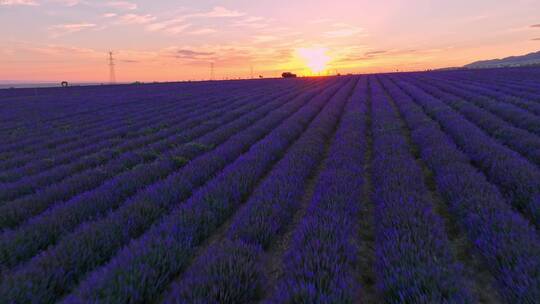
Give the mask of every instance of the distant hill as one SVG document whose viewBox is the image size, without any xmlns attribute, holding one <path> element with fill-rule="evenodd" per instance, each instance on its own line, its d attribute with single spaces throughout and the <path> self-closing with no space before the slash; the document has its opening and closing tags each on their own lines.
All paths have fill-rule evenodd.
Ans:
<svg viewBox="0 0 540 304">
<path fill-rule="evenodd" d="M 512 67 L 529 66 L 540 65 L 540 50 L 539 52 L 531 53 L 526 55 L 518 56 L 513 56 L 500 59 L 486 60 L 474 62 L 470 64 L 464 66 L 464 68 L 469 68 L 473 69 L 482 68 Z"/>
</svg>

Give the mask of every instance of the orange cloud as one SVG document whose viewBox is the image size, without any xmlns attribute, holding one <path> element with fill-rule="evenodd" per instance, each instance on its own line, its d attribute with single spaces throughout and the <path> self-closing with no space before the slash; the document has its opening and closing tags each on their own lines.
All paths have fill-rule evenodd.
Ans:
<svg viewBox="0 0 540 304">
<path fill-rule="evenodd" d="M 204 13 L 194 14 L 190 16 L 195 17 L 201 17 L 218 18 L 239 17 L 243 16 L 246 14 L 241 12 L 233 10 L 230 10 L 226 8 L 219 6 L 215 6 L 211 11 Z"/>
</svg>

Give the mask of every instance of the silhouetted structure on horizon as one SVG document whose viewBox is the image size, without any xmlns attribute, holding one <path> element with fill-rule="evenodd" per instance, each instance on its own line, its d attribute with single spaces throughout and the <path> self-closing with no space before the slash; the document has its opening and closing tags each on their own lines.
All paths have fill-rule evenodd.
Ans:
<svg viewBox="0 0 540 304">
<path fill-rule="evenodd" d="M 116 84 L 115 64 L 114 62 L 113 53 L 112 51 L 111 51 L 110 50 L 108 59 L 109 71 L 109 84 Z"/>
<path fill-rule="evenodd" d="M 296 78 L 297 76 L 296 74 L 289 72 L 284 72 L 283 74 L 282 72 L 282 77 L 285 78 Z"/>
</svg>

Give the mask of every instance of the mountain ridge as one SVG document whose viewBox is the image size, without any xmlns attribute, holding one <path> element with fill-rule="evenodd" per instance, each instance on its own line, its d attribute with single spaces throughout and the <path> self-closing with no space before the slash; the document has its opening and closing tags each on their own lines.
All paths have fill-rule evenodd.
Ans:
<svg viewBox="0 0 540 304">
<path fill-rule="evenodd" d="M 514 67 L 527 66 L 540 65 L 540 51 L 524 55 L 512 56 L 507 57 L 500 59 L 483 60 L 474 62 L 463 66 L 465 68 L 475 69 L 478 68 L 485 68 L 508 67 Z"/>
</svg>

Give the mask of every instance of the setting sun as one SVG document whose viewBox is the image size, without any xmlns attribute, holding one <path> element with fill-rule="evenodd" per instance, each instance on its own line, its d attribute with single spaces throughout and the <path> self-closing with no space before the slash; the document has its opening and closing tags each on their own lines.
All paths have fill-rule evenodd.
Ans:
<svg viewBox="0 0 540 304">
<path fill-rule="evenodd" d="M 298 54 L 304 62 L 304 63 L 310 70 L 312 74 L 320 73 L 327 69 L 327 65 L 330 60 L 330 58 L 327 53 L 327 49 L 322 47 L 315 47 L 311 48 L 299 48 L 297 51 Z"/>
</svg>

